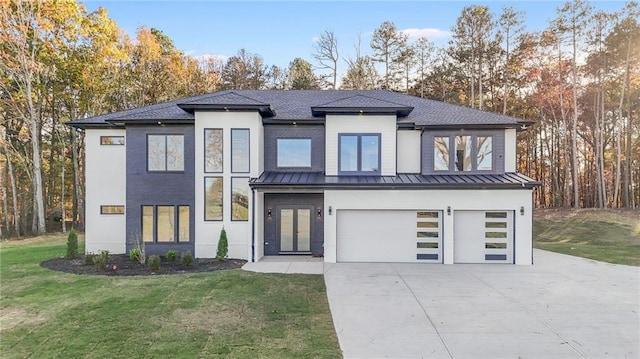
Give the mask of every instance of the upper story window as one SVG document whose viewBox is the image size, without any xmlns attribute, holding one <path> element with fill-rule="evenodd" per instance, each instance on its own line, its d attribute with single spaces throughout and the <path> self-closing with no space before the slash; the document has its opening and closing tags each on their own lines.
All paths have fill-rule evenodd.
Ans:
<svg viewBox="0 0 640 359">
<path fill-rule="evenodd" d="M 368 174 L 375 175 L 380 173 L 380 134 L 339 134 L 339 174 Z"/>
<path fill-rule="evenodd" d="M 184 135 L 148 135 L 147 140 L 147 161 L 148 171 L 166 172 L 171 171 L 184 171 Z"/>
<path fill-rule="evenodd" d="M 205 173 L 218 173 L 223 171 L 223 129 L 204 129 L 205 149 Z"/>
<path fill-rule="evenodd" d="M 124 136 L 100 136 L 100 144 L 103 145 L 123 145 L 125 144 L 125 140 Z"/>
<path fill-rule="evenodd" d="M 493 170 L 493 140 L 492 136 L 460 135 L 462 136 L 434 136 L 434 171 L 441 171 L 460 172 L 481 171 L 489 171 Z M 453 152 L 449 151 L 453 147 Z"/>
<path fill-rule="evenodd" d="M 250 172 L 250 147 L 249 143 L 250 135 L 249 129 L 231 129 L 231 156 L 232 160 L 231 167 L 231 171 L 235 173 L 246 173 Z"/>
<path fill-rule="evenodd" d="M 307 139 L 277 139 L 277 167 L 311 167 L 311 139 L 305 138 Z"/>
</svg>

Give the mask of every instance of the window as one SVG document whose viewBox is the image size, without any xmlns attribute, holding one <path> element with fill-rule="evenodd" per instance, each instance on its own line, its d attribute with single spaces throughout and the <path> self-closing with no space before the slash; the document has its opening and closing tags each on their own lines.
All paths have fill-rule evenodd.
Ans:
<svg viewBox="0 0 640 359">
<path fill-rule="evenodd" d="M 492 136 L 478 136 L 476 146 L 476 160 L 477 170 L 492 170 Z"/>
<path fill-rule="evenodd" d="M 175 208 L 172 206 L 156 206 L 157 216 L 157 242 L 173 242 L 175 233 Z"/>
<path fill-rule="evenodd" d="M 339 134 L 339 172 L 353 174 L 374 174 L 380 172 L 380 134 Z"/>
<path fill-rule="evenodd" d="M 154 236 L 154 206 L 142 206 L 142 237 L 144 242 L 153 242 Z"/>
<path fill-rule="evenodd" d="M 125 208 L 123 205 L 101 205 L 100 208 L 100 214 L 107 215 L 117 215 L 124 214 Z"/>
<path fill-rule="evenodd" d="M 223 129 L 205 129 L 204 135 L 205 141 L 205 172 L 210 173 L 223 172 Z"/>
<path fill-rule="evenodd" d="M 449 137 L 434 137 L 434 171 L 449 171 Z"/>
<path fill-rule="evenodd" d="M 156 206 L 146 205 L 142 207 L 142 237 L 144 242 L 168 243 L 183 242 L 189 242 L 190 238 L 189 230 L 190 226 L 190 210 L 189 206 L 183 205 L 176 206 L 168 205 L 162 205 Z"/>
<path fill-rule="evenodd" d="M 190 242 L 190 210 L 189 206 L 178 206 L 178 242 Z"/>
<path fill-rule="evenodd" d="M 455 136 L 455 171 L 472 171 L 471 150 L 471 136 Z"/>
<path fill-rule="evenodd" d="M 493 136 L 462 135 L 455 136 L 435 136 L 433 140 L 434 159 L 433 168 L 434 171 L 462 172 L 479 171 L 490 171 L 494 169 L 493 164 Z"/>
<path fill-rule="evenodd" d="M 148 171 L 184 171 L 184 135 L 148 135 L 147 153 L 148 157 Z"/>
<path fill-rule="evenodd" d="M 311 139 L 277 139 L 277 167 L 311 167 Z"/>
<path fill-rule="evenodd" d="M 250 170 L 250 160 L 249 129 L 231 129 L 231 154 L 232 158 L 231 171 L 238 173 L 248 173 Z"/>
<path fill-rule="evenodd" d="M 125 141 L 124 136 L 100 136 L 100 144 L 103 145 L 124 145 Z"/>
<path fill-rule="evenodd" d="M 249 186 L 248 184 L 249 178 L 243 177 L 237 177 L 231 179 L 232 194 L 231 197 L 231 221 L 248 221 L 249 209 L 248 203 L 249 199 Z"/>
<path fill-rule="evenodd" d="M 221 221 L 223 218 L 223 177 L 205 177 L 205 221 Z"/>
</svg>

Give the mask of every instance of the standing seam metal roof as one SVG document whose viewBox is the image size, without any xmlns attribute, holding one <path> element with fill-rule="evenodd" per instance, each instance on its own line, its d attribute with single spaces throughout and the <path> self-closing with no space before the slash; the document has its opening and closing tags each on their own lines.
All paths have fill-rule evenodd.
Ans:
<svg viewBox="0 0 640 359">
<path fill-rule="evenodd" d="M 284 187 L 301 188 L 351 188 L 355 187 L 366 188 L 385 188 L 394 187 L 412 189 L 418 188 L 423 189 L 454 189 L 465 188 L 470 189 L 493 188 L 525 188 L 529 189 L 540 186 L 540 183 L 522 174 L 516 173 L 492 174 L 459 174 L 437 175 L 409 174 L 399 174 L 395 176 L 327 176 L 320 172 L 264 172 L 261 176 L 250 180 L 250 186 L 256 188 L 280 188 Z"/>
</svg>

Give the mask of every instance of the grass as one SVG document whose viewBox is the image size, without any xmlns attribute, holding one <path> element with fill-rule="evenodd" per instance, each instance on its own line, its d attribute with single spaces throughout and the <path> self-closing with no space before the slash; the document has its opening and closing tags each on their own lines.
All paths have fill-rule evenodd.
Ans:
<svg viewBox="0 0 640 359">
<path fill-rule="evenodd" d="M 39 262 L 65 254 L 65 239 L 62 235 L 19 241 L 3 241 L 0 246 L 0 358 L 133 358 L 137 357 L 210 358 L 337 358 L 341 356 L 328 305 L 323 278 L 319 275 L 258 274 L 238 270 L 165 276 L 133 277 L 114 277 L 66 274 L 41 268 Z"/>
<path fill-rule="evenodd" d="M 588 209 L 574 211 L 564 210 L 537 210 L 534 219 L 534 247 L 541 249 L 612 263 L 640 266 L 640 211 L 600 210 Z"/>
</svg>

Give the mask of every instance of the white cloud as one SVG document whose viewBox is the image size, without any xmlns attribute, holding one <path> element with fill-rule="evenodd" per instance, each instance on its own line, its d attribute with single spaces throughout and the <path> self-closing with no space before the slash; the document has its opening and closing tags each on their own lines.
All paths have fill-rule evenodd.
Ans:
<svg viewBox="0 0 640 359">
<path fill-rule="evenodd" d="M 451 32 L 445 30 L 434 28 L 424 28 L 420 29 L 416 28 L 409 28 L 411 29 L 406 29 L 399 31 L 407 35 L 408 35 L 409 41 L 414 41 L 421 37 L 425 37 L 432 42 L 435 39 L 442 39 L 447 38 L 451 36 Z"/>
<path fill-rule="evenodd" d="M 312 38 L 312 43 L 317 43 L 320 39 L 320 37 L 319 36 L 315 36 L 313 37 Z"/>
<path fill-rule="evenodd" d="M 192 51 L 191 57 L 192 56 L 197 61 L 202 63 L 206 62 L 211 59 L 216 60 L 222 62 L 226 62 L 229 58 L 231 56 L 219 54 L 206 54 L 194 55 Z M 188 51 L 187 54 L 189 53 Z"/>
</svg>

